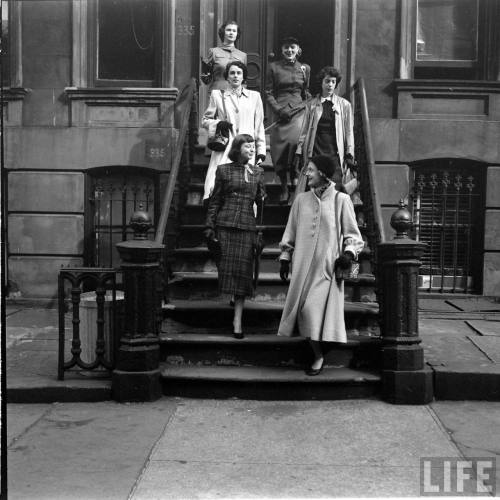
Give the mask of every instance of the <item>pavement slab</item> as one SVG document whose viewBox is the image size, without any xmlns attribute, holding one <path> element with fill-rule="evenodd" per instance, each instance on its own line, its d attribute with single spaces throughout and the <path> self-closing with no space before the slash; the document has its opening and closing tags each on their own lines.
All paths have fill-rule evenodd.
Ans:
<svg viewBox="0 0 500 500">
<path fill-rule="evenodd" d="M 468 325 L 475 331 L 479 334 L 485 336 L 500 336 L 500 318 L 497 320 L 470 320 L 466 321 L 467 326 Z"/>
<path fill-rule="evenodd" d="M 470 339 L 492 362 L 496 363 L 500 363 L 500 337 L 494 336 L 471 336 Z"/>
<path fill-rule="evenodd" d="M 451 402 L 447 401 L 436 401 L 430 405 L 432 409 L 463 456 L 467 458 L 491 457 L 496 458 L 496 494 L 500 496 L 500 434 L 498 430 L 500 426 L 500 402 L 464 401 Z"/>
<path fill-rule="evenodd" d="M 446 365 L 454 362 L 458 360 L 469 363 L 472 365 L 492 361 L 470 340 L 471 334 L 471 328 L 463 321 L 459 321 L 451 319 L 426 319 L 419 320 L 419 335 L 422 339 L 422 344 L 424 348 L 424 353 L 426 361 L 433 365 L 439 364 Z"/>
<path fill-rule="evenodd" d="M 9 429 L 13 421 L 20 421 L 10 431 L 10 445 L 8 449 L 9 500 L 91 500 L 95 499 L 126 500 L 147 461 L 153 447 L 162 434 L 176 407 L 175 400 L 165 400 L 154 403 L 127 405 L 109 402 L 88 404 L 74 403 L 43 405 L 8 405 Z"/>
<path fill-rule="evenodd" d="M 385 496 L 416 496 L 419 492 L 419 466 L 421 456 L 460 456 L 457 449 L 426 406 L 395 406 L 376 401 L 286 402 L 183 400 L 153 452 L 149 463 L 132 496 L 133 500 L 159 498 L 211 498 L 266 497 Z M 293 490 L 287 477 L 295 479 Z"/>
</svg>

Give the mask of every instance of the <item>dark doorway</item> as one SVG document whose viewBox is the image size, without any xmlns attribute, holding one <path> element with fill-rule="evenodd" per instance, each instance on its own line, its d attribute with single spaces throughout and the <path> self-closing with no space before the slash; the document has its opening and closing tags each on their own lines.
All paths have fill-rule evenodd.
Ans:
<svg viewBox="0 0 500 500">
<path fill-rule="evenodd" d="M 323 66 L 333 64 L 333 37 L 334 15 L 333 7 L 334 3 L 330 0 L 307 0 L 301 1 L 279 0 L 273 0 L 268 7 L 274 9 L 274 35 L 271 48 L 278 60 L 281 55 L 280 41 L 287 36 L 294 36 L 299 40 L 303 53 L 300 60 L 311 66 L 311 93 L 319 92 L 314 77 Z"/>
</svg>

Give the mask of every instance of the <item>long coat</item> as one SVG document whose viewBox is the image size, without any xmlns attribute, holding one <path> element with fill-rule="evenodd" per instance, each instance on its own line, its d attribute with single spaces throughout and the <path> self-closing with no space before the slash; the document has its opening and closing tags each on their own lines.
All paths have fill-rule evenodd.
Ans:
<svg viewBox="0 0 500 500">
<path fill-rule="evenodd" d="M 309 65 L 296 61 L 292 63 L 285 60 L 280 60 L 270 64 L 266 78 L 266 98 L 273 111 L 273 122 L 279 119 L 279 112 L 284 109 L 290 112 L 295 113 L 289 122 L 280 122 L 272 128 L 270 133 L 271 149 L 271 155 L 276 172 L 286 170 L 289 166 L 293 157 L 301 129 L 304 115 L 304 111 L 296 111 L 304 107 L 304 101 L 310 97 L 309 91 L 310 69 Z"/>
<path fill-rule="evenodd" d="M 334 274 L 334 264 L 339 254 L 339 234 L 341 251 L 350 251 L 357 257 L 364 245 L 358 228 L 352 203 L 348 195 L 337 192 L 332 183 L 319 198 L 313 190 L 298 195 L 293 203 L 286 228 L 280 244 L 282 251 L 279 259 L 292 260 L 292 274 L 278 333 L 283 336 L 296 336 L 298 327 L 298 335 L 316 340 L 343 342 L 347 342 L 344 317 L 344 283 L 337 284 Z"/>
<path fill-rule="evenodd" d="M 321 102 L 321 98 L 319 95 L 308 102 L 297 146 L 296 153 L 302 155 L 303 159 L 303 167 L 297 188 L 297 192 L 304 192 L 306 184 L 305 171 L 313 152 L 318 124 L 323 112 L 323 106 Z M 344 164 L 346 155 L 349 154 L 354 158 L 354 145 L 353 116 L 351 104 L 346 100 L 334 94 L 332 98 L 333 109 L 335 113 L 335 127 L 337 148 L 341 164 L 343 167 L 343 174 L 347 173 Z M 342 181 L 346 182 L 345 177 Z"/>
<path fill-rule="evenodd" d="M 264 116 L 262 100 L 258 92 L 242 88 L 242 96 L 238 98 L 229 91 L 213 90 L 210 96 L 209 104 L 202 119 L 202 126 L 207 129 L 209 137 L 214 135 L 217 124 L 222 120 L 228 121 L 233 124 L 233 130 L 225 150 L 220 152 L 212 152 L 205 181 L 204 192 L 204 199 L 209 198 L 214 185 L 217 166 L 230 162 L 228 156 L 234 137 L 239 134 L 249 134 L 255 139 L 256 155 L 266 155 L 266 147 L 264 125 Z M 223 98 L 225 103 L 226 113 L 224 113 Z"/>
</svg>

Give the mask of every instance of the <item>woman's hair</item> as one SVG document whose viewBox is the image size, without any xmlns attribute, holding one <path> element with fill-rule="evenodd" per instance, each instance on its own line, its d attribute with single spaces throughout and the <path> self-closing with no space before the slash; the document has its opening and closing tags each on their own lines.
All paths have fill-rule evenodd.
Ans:
<svg viewBox="0 0 500 500">
<path fill-rule="evenodd" d="M 229 152 L 228 157 L 231 161 L 235 162 L 239 159 L 241 147 L 244 143 L 253 143 L 254 139 L 251 135 L 247 134 L 238 134 L 234 139 Z"/>
<path fill-rule="evenodd" d="M 237 33 L 236 42 L 241 36 L 241 29 L 237 22 L 233 20 L 226 20 L 221 26 L 218 30 L 218 35 L 221 41 L 223 42 L 224 40 L 225 30 L 228 25 L 236 25 L 237 27 Z"/>
<path fill-rule="evenodd" d="M 240 61 L 230 61 L 226 66 L 223 76 L 227 80 L 229 72 L 231 66 L 236 66 L 243 70 L 243 82 L 245 82 L 247 78 L 248 72 L 247 66 L 242 62 Z"/>
<path fill-rule="evenodd" d="M 336 79 L 336 84 L 335 88 L 337 88 L 340 83 L 342 79 L 342 75 L 338 69 L 332 66 L 327 66 L 322 68 L 316 76 L 317 83 L 321 86 L 321 84 L 323 80 L 326 76 L 335 77 Z"/>
</svg>

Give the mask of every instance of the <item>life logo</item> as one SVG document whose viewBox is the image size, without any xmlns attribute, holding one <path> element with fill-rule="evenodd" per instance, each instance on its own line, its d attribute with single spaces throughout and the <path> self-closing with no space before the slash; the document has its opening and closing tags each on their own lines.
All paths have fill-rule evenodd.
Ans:
<svg viewBox="0 0 500 500">
<path fill-rule="evenodd" d="M 422 457 L 420 461 L 420 496 L 496 496 L 496 458 L 492 457 L 470 458 L 444 457 Z"/>
</svg>

